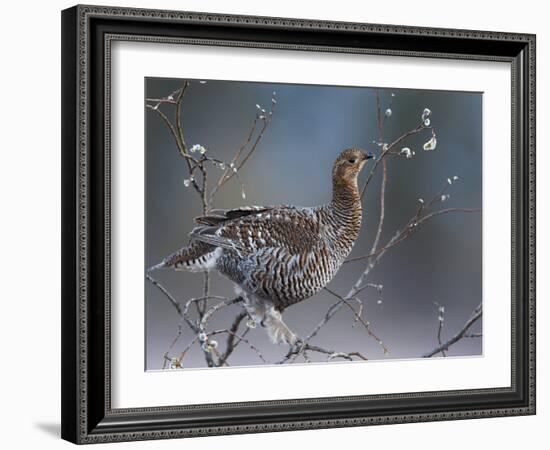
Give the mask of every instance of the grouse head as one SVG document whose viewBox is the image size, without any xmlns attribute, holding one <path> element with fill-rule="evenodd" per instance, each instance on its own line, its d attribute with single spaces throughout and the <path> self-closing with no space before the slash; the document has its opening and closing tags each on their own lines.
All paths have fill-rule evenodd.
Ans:
<svg viewBox="0 0 550 450">
<path fill-rule="evenodd" d="M 342 151 L 338 156 L 334 163 L 332 176 L 334 185 L 356 185 L 357 181 L 357 176 L 367 161 L 368 160 L 374 158 L 373 154 L 357 148 L 350 148 Z"/>
</svg>

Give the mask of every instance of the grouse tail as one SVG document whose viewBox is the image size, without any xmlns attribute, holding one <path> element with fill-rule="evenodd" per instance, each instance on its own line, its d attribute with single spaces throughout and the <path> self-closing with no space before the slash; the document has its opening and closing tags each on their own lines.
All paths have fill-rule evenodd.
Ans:
<svg viewBox="0 0 550 450">
<path fill-rule="evenodd" d="M 222 249 L 200 241 L 193 241 L 190 245 L 179 250 L 167 256 L 159 263 L 149 268 L 148 271 L 158 270 L 164 268 L 172 268 L 176 270 L 182 270 L 194 272 L 201 272 L 208 271 L 215 267 L 216 262 L 222 252 Z"/>
</svg>

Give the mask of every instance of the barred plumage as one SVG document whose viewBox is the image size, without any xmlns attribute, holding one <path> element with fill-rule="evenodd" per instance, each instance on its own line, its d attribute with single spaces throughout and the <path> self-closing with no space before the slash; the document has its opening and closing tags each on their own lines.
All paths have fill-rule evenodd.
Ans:
<svg viewBox="0 0 550 450">
<path fill-rule="evenodd" d="M 334 163 L 332 175 L 333 197 L 329 204 L 315 207 L 280 206 L 246 207 L 230 210 L 212 210 L 206 215 L 194 219 L 198 225 L 190 234 L 191 244 L 166 258 L 154 268 L 171 267 L 182 270 L 201 271 L 214 269 L 234 282 L 245 301 L 245 306 L 251 318 L 265 326 L 273 341 L 294 344 L 297 337 L 285 326 L 280 313 L 287 307 L 310 297 L 321 290 L 334 276 L 351 250 L 361 228 L 362 207 L 357 182 L 357 177 L 364 164 L 372 155 L 353 148 L 342 151 Z"/>
</svg>

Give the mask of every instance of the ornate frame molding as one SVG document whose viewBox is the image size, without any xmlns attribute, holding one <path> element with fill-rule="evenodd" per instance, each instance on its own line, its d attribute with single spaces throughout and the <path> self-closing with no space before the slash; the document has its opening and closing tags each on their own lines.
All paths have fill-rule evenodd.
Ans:
<svg viewBox="0 0 550 450">
<path fill-rule="evenodd" d="M 62 434 L 64 438 L 79 443 L 89 443 L 321 428 L 535 414 L 535 35 L 521 34 L 292 19 L 89 6 L 77 6 L 63 12 L 63 225 L 63 391 Z M 500 394 L 518 397 L 515 401 L 486 407 L 380 414 L 374 412 L 304 420 L 287 420 L 246 423 L 176 426 L 169 426 L 170 415 L 200 410 L 205 418 L 211 409 L 247 407 L 273 407 L 323 405 L 351 400 L 347 397 L 177 407 L 112 410 L 110 399 L 110 84 L 111 43 L 117 40 L 284 49 L 499 61 L 512 63 L 512 141 L 514 160 L 512 224 L 513 230 L 513 303 L 512 386 L 507 388 L 409 394 L 362 396 L 363 401 L 399 400 L 414 405 L 415 399 L 453 397 L 469 399 Z M 162 36 L 114 32 L 105 27 L 101 31 L 93 30 L 101 20 L 115 23 L 122 28 L 132 20 L 144 27 L 154 22 L 173 27 L 192 25 L 209 29 L 236 26 L 255 36 L 256 31 L 268 31 L 271 35 L 314 30 L 334 33 L 342 39 L 327 44 L 265 41 L 260 34 L 255 40 Z M 100 139 L 94 137 L 93 96 L 97 95 L 97 75 L 104 70 L 102 106 L 104 113 L 101 142 L 104 154 L 101 163 L 103 179 L 93 181 L 98 169 L 90 164 L 92 149 L 96 148 Z M 103 342 L 104 364 L 101 371 L 104 375 L 102 406 L 91 401 L 90 395 L 97 395 L 97 387 L 90 378 L 90 369 L 97 361 L 91 359 L 90 350 L 99 343 Z M 103 325 L 99 326 L 91 317 L 91 290 L 97 294 L 95 264 L 97 252 L 103 259 Z M 384 43 L 389 37 L 426 37 L 427 49 L 386 48 Z M 376 45 L 371 47 L 336 45 L 352 33 L 374 38 Z M 103 239 L 98 242 L 90 238 L 90 233 L 97 235 L 97 221 L 103 221 Z M 492 53 L 483 53 L 477 50 L 483 42 L 497 43 Z M 440 44 L 444 41 L 459 51 L 443 52 Z M 100 192 L 103 197 L 100 210 L 94 206 Z M 515 296 L 517 289 L 524 294 L 522 298 Z M 518 343 L 518 335 L 526 340 Z M 98 191 L 98 181 L 104 186 Z"/>
</svg>

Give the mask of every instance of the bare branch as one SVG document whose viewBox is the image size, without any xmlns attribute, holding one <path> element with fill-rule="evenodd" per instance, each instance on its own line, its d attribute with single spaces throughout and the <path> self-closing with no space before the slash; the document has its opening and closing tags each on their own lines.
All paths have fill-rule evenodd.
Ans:
<svg viewBox="0 0 550 450">
<path fill-rule="evenodd" d="M 183 316 L 183 312 L 179 303 L 169 292 L 166 288 L 148 274 L 146 274 L 146 279 L 148 280 L 160 290 L 170 302 L 174 308 L 175 308 L 178 313 L 178 315 Z"/>
<path fill-rule="evenodd" d="M 418 127 L 405 133 L 384 148 L 384 146 L 382 147 L 383 149 L 379 157 L 375 162 L 368 175 L 364 185 L 361 191 L 361 198 L 363 198 L 367 188 L 373 177 L 380 163 L 384 160 L 394 147 L 399 144 L 408 137 L 419 133 L 425 130 L 432 130 L 434 127 L 425 126 L 422 122 Z"/>
<path fill-rule="evenodd" d="M 463 338 L 480 338 L 484 335 L 480 332 L 476 333 L 468 333 L 463 336 Z"/>
<path fill-rule="evenodd" d="M 176 101 L 176 105 L 175 120 L 180 144 L 185 153 L 188 153 L 183 131 L 183 126 L 181 118 L 182 101 L 189 86 L 189 82 L 185 81 L 183 86 L 179 90 Z"/>
<path fill-rule="evenodd" d="M 185 159 L 188 169 L 190 175 L 192 175 L 195 168 L 200 162 L 188 153 L 183 134 L 183 130 L 181 122 L 181 104 L 185 93 L 190 83 L 186 81 L 182 87 L 172 93 L 165 99 L 146 99 L 146 107 L 158 114 L 167 126 L 174 139 L 180 155 Z M 176 125 L 174 126 L 163 111 L 159 107 L 163 104 L 168 104 L 176 106 Z M 201 189 L 193 178 L 192 183 L 195 190 L 199 193 L 201 193 Z M 156 103 L 153 105 L 148 103 Z"/>
<path fill-rule="evenodd" d="M 382 340 L 372 331 L 370 322 L 366 322 L 355 310 L 350 304 L 347 299 L 338 294 L 326 287 L 324 289 L 336 297 L 344 304 L 354 313 L 355 317 L 364 327 L 367 331 L 369 335 L 376 340 L 383 350 L 384 354 L 389 353 L 389 351 L 384 345 Z"/>
<path fill-rule="evenodd" d="M 445 318 L 444 319 L 445 310 L 444 306 L 436 302 L 434 302 L 437 307 L 438 311 L 438 324 L 437 337 L 438 343 L 440 346 L 443 344 L 442 340 L 442 336 L 443 326 Z M 443 357 L 447 357 L 446 351 L 443 349 L 441 352 Z"/>
<path fill-rule="evenodd" d="M 426 215 L 415 222 L 410 220 L 407 225 L 401 230 L 384 246 L 375 251 L 368 254 L 350 258 L 349 258 L 343 263 L 348 263 L 368 259 L 374 256 L 380 256 L 392 247 L 398 244 L 407 238 L 413 235 L 418 230 L 420 226 L 430 219 L 441 215 L 456 212 L 474 213 L 482 211 L 478 208 L 448 208 L 439 210 Z M 411 227 L 414 222 L 416 224 Z"/>
<path fill-rule="evenodd" d="M 371 249 L 371 253 L 376 251 L 381 237 L 385 216 L 385 193 L 388 175 L 387 166 L 387 162 L 384 157 L 382 163 L 383 167 L 383 171 L 380 192 L 380 208 L 379 221 L 374 241 Z M 376 91 L 377 117 L 379 137 L 379 142 L 384 142 L 384 134 L 383 123 L 381 118 L 380 97 L 379 89 Z M 383 146 L 381 152 L 386 150 Z"/>
<path fill-rule="evenodd" d="M 289 361 L 295 361 L 298 356 L 302 355 L 307 362 L 311 362 L 307 356 L 307 351 L 310 351 L 328 355 L 327 361 L 331 361 L 338 358 L 342 358 L 352 362 L 354 357 L 360 360 L 366 361 L 369 359 L 358 351 L 346 352 L 323 348 L 317 345 L 313 345 L 308 343 L 305 343 L 299 346 L 292 347 L 282 360 L 276 363 L 279 364 L 283 364 Z"/>
<path fill-rule="evenodd" d="M 229 330 L 229 331 L 226 343 L 226 349 L 219 359 L 219 364 L 224 364 L 240 342 L 240 341 L 235 342 L 235 337 L 239 327 L 242 321 L 248 316 L 246 312 L 242 312 L 236 316 Z M 248 327 L 241 336 L 243 337 L 249 331 Z"/>
<path fill-rule="evenodd" d="M 424 355 L 422 356 L 426 358 L 431 357 L 445 350 L 448 350 L 450 346 L 454 344 L 460 340 L 466 335 L 468 331 L 482 316 L 482 304 L 479 304 L 475 309 L 472 314 L 472 315 L 464 325 L 460 331 L 458 332 L 450 339 Z"/>
<path fill-rule="evenodd" d="M 247 344 L 251 350 L 253 350 L 264 363 L 268 362 L 264 357 L 260 350 L 247 339 L 243 335 L 239 335 L 230 329 L 221 329 L 223 330 L 218 330 L 208 333 L 208 336 L 211 336 L 219 334 L 227 334 L 238 340 L 238 342 L 243 342 Z M 222 355 L 220 355 L 219 360 L 223 363 L 221 364 L 226 364 L 227 358 L 224 358 L 225 353 Z"/>
<path fill-rule="evenodd" d="M 213 203 L 216 194 L 223 185 L 235 176 L 253 154 L 263 138 L 266 131 L 271 122 L 276 105 L 275 97 L 273 96 L 270 110 L 267 113 L 264 109 L 259 113 L 257 113 L 254 120 L 249 133 L 244 143 L 237 150 L 232 159 L 231 162 L 220 177 L 216 185 L 210 194 L 210 203 Z M 262 122 L 262 126 L 250 148 L 239 163 L 239 159 L 247 146 L 251 143 L 259 122 Z"/>
<path fill-rule="evenodd" d="M 207 311 L 203 315 L 199 324 L 199 328 L 203 331 L 213 314 L 222 308 L 242 301 L 243 299 L 240 297 L 232 299 L 225 299 L 213 306 Z"/>
</svg>

